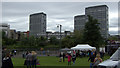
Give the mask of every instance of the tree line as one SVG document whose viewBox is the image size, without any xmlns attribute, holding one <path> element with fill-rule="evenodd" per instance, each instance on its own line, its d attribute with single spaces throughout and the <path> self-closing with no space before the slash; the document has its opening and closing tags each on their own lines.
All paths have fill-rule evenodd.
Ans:
<svg viewBox="0 0 120 68">
<path fill-rule="evenodd" d="M 78 44 L 88 44 L 90 45 L 98 48 L 106 44 L 105 39 L 101 36 L 100 31 L 99 23 L 100 24 L 97 19 L 93 19 L 93 17 L 89 16 L 88 17 L 88 21 L 86 22 L 84 30 L 80 31 L 74 31 L 74 33 L 68 36 L 66 36 L 60 40 L 61 39 L 58 39 L 54 36 L 49 39 L 45 38 L 47 37 L 40 36 L 42 37 L 37 37 L 37 38 L 33 36 L 29 37 L 30 38 L 25 37 L 21 39 L 18 41 L 14 39 L 10 39 L 6 37 L 5 38 L 5 34 L 6 33 L 2 32 L 2 44 L 5 45 L 9 46 L 14 45 L 18 46 L 17 45 L 22 47 L 22 46 L 37 47 L 43 47 L 53 45 L 56 47 L 61 47 L 63 48 L 68 47 L 68 48 L 76 46 Z M 61 45 L 60 43 L 61 40 Z"/>
</svg>

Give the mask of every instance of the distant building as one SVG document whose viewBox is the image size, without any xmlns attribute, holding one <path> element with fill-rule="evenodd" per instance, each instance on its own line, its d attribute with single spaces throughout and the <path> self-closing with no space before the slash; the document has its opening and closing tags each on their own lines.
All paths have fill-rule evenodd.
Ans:
<svg viewBox="0 0 120 68">
<path fill-rule="evenodd" d="M 65 31 L 64 30 L 65 36 L 71 36 L 72 35 L 70 31 Z"/>
<path fill-rule="evenodd" d="M 19 42 L 21 40 L 22 36 L 21 31 L 17 31 L 16 34 L 16 38 Z"/>
<path fill-rule="evenodd" d="M 78 15 L 74 17 L 74 31 L 79 31 L 84 30 L 85 25 L 86 21 L 86 19 L 85 15 Z"/>
<path fill-rule="evenodd" d="M 16 39 L 16 30 L 12 30 L 14 29 L 10 30 L 10 38 L 12 39 Z"/>
<path fill-rule="evenodd" d="M 30 36 L 38 37 L 41 36 L 46 36 L 46 14 L 42 12 L 43 13 L 39 13 L 31 14 L 30 17 L 30 27 L 29 25 L 30 32 Z"/>
<path fill-rule="evenodd" d="M 109 36 L 108 31 L 109 26 L 108 23 L 108 7 L 105 5 L 99 5 L 97 6 L 93 6 L 85 8 L 85 15 L 78 15 L 74 17 L 74 31 L 80 31 L 84 29 L 85 28 L 85 24 L 88 20 L 88 17 L 87 16 L 89 15 L 93 17 L 93 18 L 98 20 L 98 23 L 100 23 L 99 28 L 100 26 L 100 32 L 102 36 L 102 37 L 107 38 L 108 38 L 108 34 Z"/>
<path fill-rule="evenodd" d="M 29 37 L 29 31 L 25 32 L 22 33 L 24 33 L 24 37 L 30 38 Z"/>
<path fill-rule="evenodd" d="M 109 29 L 108 20 L 108 9 L 107 5 L 100 5 L 96 6 L 93 6 L 85 8 L 85 14 L 87 19 L 87 15 L 89 15 L 93 17 L 93 18 L 98 20 L 98 23 L 100 23 L 99 28 L 100 26 L 101 31 L 100 29 L 101 34 L 104 38 L 108 38 L 108 27 Z"/>
<path fill-rule="evenodd" d="M 51 37 L 57 37 L 55 38 L 60 39 L 60 33 L 58 32 L 53 32 L 55 33 L 50 32 L 46 32 L 46 36 L 49 40 Z M 67 36 L 70 36 L 71 34 L 71 32 L 69 31 L 64 31 L 66 32 L 61 32 L 61 38 L 63 38 Z"/>
<path fill-rule="evenodd" d="M 5 32 L 5 36 L 8 38 L 10 38 L 10 25 L 9 25 L 6 23 L 0 23 L 0 30 L 4 31 Z"/>
<path fill-rule="evenodd" d="M 29 31 L 25 31 L 27 32 L 21 32 L 23 33 L 23 37 L 28 38 L 29 38 Z"/>
</svg>

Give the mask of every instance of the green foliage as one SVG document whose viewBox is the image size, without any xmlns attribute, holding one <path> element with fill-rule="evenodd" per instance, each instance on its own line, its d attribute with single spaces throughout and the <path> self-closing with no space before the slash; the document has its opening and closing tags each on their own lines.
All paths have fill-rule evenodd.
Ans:
<svg viewBox="0 0 120 68">
<path fill-rule="evenodd" d="M 47 38 L 46 38 L 42 36 L 41 37 L 36 39 L 37 43 L 36 41 L 37 46 L 42 46 L 43 47 L 47 45 Z"/>
<path fill-rule="evenodd" d="M 49 39 L 49 43 L 54 45 L 58 45 L 60 40 L 59 40 L 54 36 Z"/>
<path fill-rule="evenodd" d="M 99 24 L 101 23 L 97 23 L 99 22 L 95 19 L 92 18 L 94 17 L 88 16 L 88 22 L 86 22 L 83 36 L 83 42 L 87 43 L 92 46 L 99 48 L 104 42 L 102 37 L 100 33 L 100 29 Z"/>
<path fill-rule="evenodd" d="M 21 40 L 21 44 L 27 46 L 32 46 L 30 47 L 36 46 L 43 47 L 47 44 L 47 40 L 44 36 L 43 38 L 42 36 L 37 38 L 33 36 L 32 36 L 28 38 L 24 38 Z"/>
<path fill-rule="evenodd" d="M 75 45 L 82 43 L 83 33 L 83 31 L 75 31 L 73 37 Z"/>
<path fill-rule="evenodd" d="M 68 36 L 66 36 L 66 37 L 62 39 L 62 46 L 61 47 L 65 48 L 66 47 L 70 48 L 70 47 L 74 46 L 74 39 L 72 37 Z"/>
<path fill-rule="evenodd" d="M 7 37 L 4 31 L 2 31 L 2 46 L 6 46 L 7 44 L 7 46 L 16 44 L 16 40 L 8 38 Z"/>
<path fill-rule="evenodd" d="M 119 40 L 118 37 L 114 36 L 112 36 L 107 39 L 109 40 Z"/>
</svg>

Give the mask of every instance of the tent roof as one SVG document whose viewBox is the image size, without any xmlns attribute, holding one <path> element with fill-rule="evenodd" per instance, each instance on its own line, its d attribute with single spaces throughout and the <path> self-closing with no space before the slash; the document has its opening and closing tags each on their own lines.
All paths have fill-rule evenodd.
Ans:
<svg viewBox="0 0 120 68">
<path fill-rule="evenodd" d="M 96 49 L 96 48 L 91 46 L 87 44 L 79 44 L 76 46 L 71 48 L 71 49 L 76 50 L 89 50 Z"/>
<path fill-rule="evenodd" d="M 72 50 L 68 48 L 59 49 L 62 51 L 65 51 Z"/>
<path fill-rule="evenodd" d="M 92 47 L 90 45 L 86 44 L 79 44 L 75 47 Z"/>
</svg>

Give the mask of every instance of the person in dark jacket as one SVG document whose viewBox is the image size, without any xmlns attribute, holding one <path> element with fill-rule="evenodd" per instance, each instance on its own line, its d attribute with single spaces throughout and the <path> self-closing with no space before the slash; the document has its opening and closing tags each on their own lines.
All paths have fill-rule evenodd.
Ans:
<svg viewBox="0 0 120 68">
<path fill-rule="evenodd" d="M 65 62 L 65 53 L 63 53 L 63 62 Z"/>
<path fill-rule="evenodd" d="M 90 56 L 88 60 L 88 63 L 90 60 L 90 68 L 93 68 L 95 56 L 95 53 L 92 53 L 94 54 Z"/>
<path fill-rule="evenodd" d="M 27 54 L 29 55 L 26 56 L 26 62 L 27 68 L 31 68 L 32 64 L 32 53 L 31 52 Z"/>
<path fill-rule="evenodd" d="M 76 59 L 76 55 L 74 53 L 72 57 L 73 64 L 74 66 Z"/>
<path fill-rule="evenodd" d="M 7 50 L 7 48 L 3 48 L 2 55 L 2 67 L 0 68 L 13 68 L 13 64 L 11 59 L 10 54 Z"/>
</svg>

